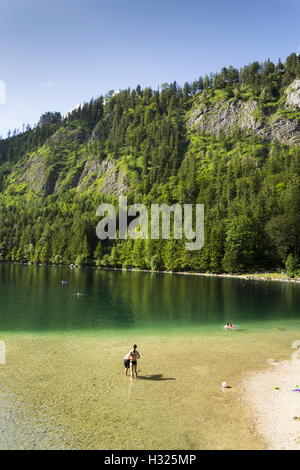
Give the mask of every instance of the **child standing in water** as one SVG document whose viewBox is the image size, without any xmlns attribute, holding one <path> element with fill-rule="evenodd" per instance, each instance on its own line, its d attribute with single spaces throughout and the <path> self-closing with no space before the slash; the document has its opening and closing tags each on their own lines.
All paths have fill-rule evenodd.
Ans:
<svg viewBox="0 0 300 470">
<path fill-rule="evenodd" d="M 130 353 L 127 353 L 124 357 L 124 373 L 127 377 L 128 370 L 130 367 Z"/>
</svg>

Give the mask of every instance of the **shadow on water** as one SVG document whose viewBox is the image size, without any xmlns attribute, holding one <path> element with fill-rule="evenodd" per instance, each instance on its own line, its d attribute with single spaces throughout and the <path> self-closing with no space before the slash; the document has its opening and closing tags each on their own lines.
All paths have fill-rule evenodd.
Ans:
<svg viewBox="0 0 300 470">
<path fill-rule="evenodd" d="M 167 377 L 163 377 L 163 374 L 155 374 L 153 375 L 143 376 L 139 375 L 138 378 L 140 380 L 148 380 L 161 381 L 172 380 L 176 380 L 176 378 Z"/>
</svg>

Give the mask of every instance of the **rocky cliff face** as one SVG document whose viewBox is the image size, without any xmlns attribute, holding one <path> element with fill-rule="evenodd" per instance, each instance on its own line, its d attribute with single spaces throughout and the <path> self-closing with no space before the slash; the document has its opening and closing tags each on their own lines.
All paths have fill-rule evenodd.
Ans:
<svg viewBox="0 0 300 470">
<path fill-rule="evenodd" d="M 12 193 L 19 183 L 24 184 L 37 195 L 43 196 L 76 188 L 76 192 L 92 191 L 117 196 L 128 190 L 128 181 L 125 170 L 116 161 L 109 158 L 104 160 L 94 151 L 90 149 L 85 129 L 76 123 L 59 129 L 35 152 L 23 156 L 11 169 L 11 175 L 7 182 L 6 187 L 11 186 Z"/>
<path fill-rule="evenodd" d="M 46 156 L 39 152 L 37 152 L 25 160 L 20 161 L 16 173 L 16 179 L 23 183 L 27 183 L 30 188 L 37 194 L 46 195 L 65 190 L 76 188 L 76 192 L 81 192 L 89 190 L 97 191 L 106 194 L 110 194 L 116 196 L 123 194 L 129 187 L 128 179 L 124 170 L 118 168 L 116 162 L 109 160 L 101 161 L 94 157 L 70 166 L 66 163 L 64 165 L 60 162 L 50 163 Z"/>
<path fill-rule="evenodd" d="M 78 182 L 77 187 L 77 192 L 81 192 L 90 188 L 96 184 L 100 192 L 117 196 L 123 194 L 128 188 L 128 181 L 125 172 L 117 169 L 115 162 L 108 160 L 101 161 L 93 160 L 87 160 Z"/>
<path fill-rule="evenodd" d="M 230 134 L 234 129 L 239 128 L 247 132 L 252 133 L 265 140 L 270 141 L 274 140 L 284 144 L 295 145 L 300 145 L 300 113 L 291 113 L 292 110 L 300 111 L 300 80 L 295 80 L 288 88 L 283 102 L 280 107 L 262 112 L 258 102 L 254 101 L 246 101 L 238 99 L 227 101 L 219 101 L 211 105 L 207 105 L 201 101 L 201 94 L 199 101 L 194 106 L 188 117 L 187 123 L 188 127 L 204 132 L 216 135 L 221 133 Z"/>
<path fill-rule="evenodd" d="M 300 107 L 300 80 L 298 79 L 297 79 L 288 87 L 287 91 L 286 104 L 291 107 L 295 109 L 299 109 Z"/>
<path fill-rule="evenodd" d="M 16 173 L 19 174 L 19 181 L 22 182 L 27 183 L 30 188 L 37 194 L 49 194 L 53 192 L 55 187 L 56 179 L 53 170 L 54 170 L 53 166 L 48 165 L 44 155 L 37 151 L 34 155 L 29 158 L 23 160 L 19 162 L 16 169 Z"/>
</svg>

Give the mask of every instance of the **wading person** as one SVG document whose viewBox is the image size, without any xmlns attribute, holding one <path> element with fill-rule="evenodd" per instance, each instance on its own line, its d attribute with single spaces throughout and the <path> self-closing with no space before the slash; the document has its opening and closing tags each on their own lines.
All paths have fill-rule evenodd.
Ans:
<svg viewBox="0 0 300 470">
<path fill-rule="evenodd" d="M 128 370 L 130 367 L 130 353 L 127 353 L 124 357 L 124 374 L 127 375 L 128 371 Z"/>
<path fill-rule="evenodd" d="M 131 369 L 131 378 L 137 377 L 137 359 L 141 358 L 140 357 L 140 355 L 136 348 L 137 348 L 137 345 L 133 345 L 133 349 L 129 352 L 130 363 Z"/>
</svg>

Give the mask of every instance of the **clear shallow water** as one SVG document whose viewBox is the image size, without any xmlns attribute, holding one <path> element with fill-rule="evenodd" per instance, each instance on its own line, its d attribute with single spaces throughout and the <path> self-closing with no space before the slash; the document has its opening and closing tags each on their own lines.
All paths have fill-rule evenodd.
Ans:
<svg viewBox="0 0 300 470">
<path fill-rule="evenodd" d="M 167 331 L 202 330 L 216 332 L 228 321 L 233 321 L 239 325 L 240 332 L 264 328 L 274 324 L 291 328 L 298 328 L 300 324 L 300 286 L 277 282 L 247 281 L 239 279 L 133 272 L 112 271 L 91 269 L 73 270 L 65 268 L 0 264 L 0 332 L 73 332 L 108 331 L 121 333 L 130 329 L 141 330 L 145 333 L 156 331 Z M 60 280 L 66 280 L 69 284 L 61 285 Z M 77 291 L 82 295 L 76 296 Z"/>
<path fill-rule="evenodd" d="M 293 351 L 290 344 L 299 337 L 300 317 L 298 310 L 300 286 L 281 283 L 207 277 L 96 270 L 90 269 L 72 271 L 67 268 L 44 267 L 0 264 L 0 338 L 7 343 L 7 363 L 0 366 L 0 448 L 161 449 L 235 449 L 263 448 L 263 443 L 253 434 L 247 412 L 239 402 L 240 380 L 249 371 L 265 368 L 268 358 L 288 359 Z M 134 340 L 143 354 L 139 364 L 140 379 L 134 382 L 123 376 L 122 359 Z M 240 327 L 234 331 L 224 331 L 223 326 L 226 321 L 234 321 Z M 225 392 L 219 386 L 225 379 L 233 387 Z M 133 427 L 138 430 L 129 442 Z M 67 285 L 60 285 L 61 279 L 69 281 Z"/>
</svg>

